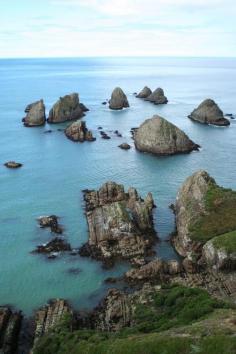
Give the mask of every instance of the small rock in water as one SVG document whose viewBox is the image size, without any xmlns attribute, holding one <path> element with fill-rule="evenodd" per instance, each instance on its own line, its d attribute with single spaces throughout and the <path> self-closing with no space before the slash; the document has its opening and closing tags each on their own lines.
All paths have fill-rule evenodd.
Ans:
<svg viewBox="0 0 236 354">
<path fill-rule="evenodd" d="M 101 105 L 106 105 L 108 103 L 105 101 L 101 103 L 103 104 Z"/>
<path fill-rule="evenodd" d="M 132 147 L 130 145 L 126 143 L 122 143 L 122 144 L 118 146 L 120 148 L 124 150 L 128 150 Z"/>
<path fill-rule="evenodd" d="M 14 161 L 8 161 L 10 162 L 6 162 L 4 165 L 8 168 L 14 169 L 19 168 L 23 166 L 21 163 L 18 163 Z"/>
<path fill-rule="evenodd" d="M 70 274 L 77 275 L 81 273 L 83 271 L 79 268 L 70 268 L 66 271 Z"/>
<path fill-rule="evenodd" d="M 48 243 L 37 246 L 37 248 L 31 253 L 39 253 L 46 254 L 50 254 L 49 258 L 55 258 L 56 255 L 57 257 L 58 252 L 67 251 L 71 251 L 71 247 L 69 243 L 68 244 L 65 240 L 56 237 L 51 241 L 48 242 Z"/>
<path fill-rule="evenodd" d="M 52 133 L 52 130 L 48 130 L 44 131 L 44 134 L 48 133 Z"/>
<path fill-rule="evenodd" d="M 104 128 L 100 126 L 99 125 L 98 130 L 102 130 Z"/>
<path fill-rule="evenodd" d="M 58 234 L 62 234 L 63 230 L 61 226 L 58 223 L 58 217 L 56 215 L 53 215 L 49 216 L 43 216 L 38 218 L 38 221 L 41 228 L 50 228 L 52 233 L 53 232 Z"/>
</svg>

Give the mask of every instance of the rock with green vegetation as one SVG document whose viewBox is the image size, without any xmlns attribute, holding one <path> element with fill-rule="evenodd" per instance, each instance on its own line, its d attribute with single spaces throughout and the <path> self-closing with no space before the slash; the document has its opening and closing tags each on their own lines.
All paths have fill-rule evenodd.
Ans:
<svg viewBox="0 0 236 354">
<path fill-rule="evenodd" d="M 144 98 L 142 99 L 149 97 L 152 93 L 151 89 L 148 87 L 146 86 L 139 92 L 140 93 L 135 96 L 138 98 Z"/>
<path fill-rule="evenodd" d="M 208 245 L 205 246 L 205 250 L 210 263 L 214 263 L 217 267 L 221 267 L 216 254 L 220 254 L 216 250 L 217 244 L 220 249 L 225 249 L 224 254 L 228 256 L 224 260 L 223 264 L 231 264 L 230 258 L 236 250 L 234 239 L 234 233 L 224 235 L 227 233 L 236 230 L 236 192 L 230 189 L 226 189 L 217 185 L 214 179 L 210 177 L 206 171 L 201 170 L 188 177 L 178 192 L 175 207 L 177 232 L 173 239 L 174 245 L 178 253 L 192 262 L 197 262 L 202 255 L 202 247 L 209 241 Z"/>
<path fill-rule="evenodd" d="M 145 100 L 149 101 L 157 105 L 162 104 L 167 104 L 168 102 L 168 100 L 164 93 L 164 90 L 162 88 L 158 88 L 150 94 Z"/>
<path fill-rule="evenodd" d="M 68 126 L 65 130 L 65 135 L 71 140 L 75 142 L 80 142 L 89 141 L 91 142 L 96 140 L 96 138 L 94 138 L 92 133 L 91 131 L 87 129 L 86 124 L 84 121 L 76 120 L 78 121 L 74 122 Z"/>
<path fill-rule="evenodd" d="M 188 153 L 194 150 L 198 150 L 199 146 L 192 141 L 188 137 L 184 132 L 174 125 L 158 115 L 154 115 L 151 119 L 147 119 L 139 128 L 134 131 L 134 138 L 135 146 L 138 150 L 143 152 L 147 152 L 159 155 L 171 155 L 181 153 Z"/>
<path fill-rule="evenodd" d="M 109 101 L 109 108 L 113 110 L 122 110 L 123 108 L 127 108 L 129 107 L 129 103 L 127 97 L 121 88 L 117 87 L 113 90 L 111 97 L 111 98 Z"/>
<path fill-rule="evenodd" d="M 80 250 L 80 254 L 84 256 L 89 256 L 102 261 L 107 265 L 112 265 L 116 258 L 128 259 L 132 262 L 137 263 L 144 263 L 144 257 L 149 253 L 152 246 L 156 239 L 152 216 L 152 211 L 154 204 L 151 193 L 148 194 L 145 200 L 141 199 L 134 188 L 130 188 L 126 194 L 123 185 L 116 184 L 115 182 L 107 182 L 97 191 L 85 191 L 84 196 L 86 207 L 86 214 L 89 231 L 89 241 Z"/>
<path fill-rule="evenodd" d="M 45 107 L 44 102 L 42 99 L 40 100 L 28 105 L 25 110 L 25 111 L 27 114 L 25 118 L 23 118 L 23 122 L 26 127 L 30 127 L 41 126 L 45 124 L 46 120 Z"/>
<path fill-rule="evenodd" d="M 189 118 L 195 121 L 205 124 L 210 124 L 220 126 L 226 126 L 230 125 L 230 124 L 229 120 L 225 118 L 223 112 L 215 102 L 214 100 L 210 99 L 205 99 L 189 116 Z"/>
<path fill-rule="evenodd" d="M 72 94 L 62 97 L 57 101 L 49 112 L 48 123 L 61 123 L 67 121 L 79 119 L 83 117 L 84 113 L 87 109 L 85 106 L 80 104 L 79 97 L 78 93 L 72 93 Z"/>
</svg>

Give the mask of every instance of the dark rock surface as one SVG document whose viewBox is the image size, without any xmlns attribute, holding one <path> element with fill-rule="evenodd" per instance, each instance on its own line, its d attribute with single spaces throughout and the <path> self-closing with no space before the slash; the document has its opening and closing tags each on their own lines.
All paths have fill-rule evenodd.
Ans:
<svg viewBox="0 0 236 354">
<path fill-rule="evenodd" d="M 0 307 L 0 353 L 7 354 L 13 354 L 16 352 L 18 345 L 19 334 L 21 325 L 22 317 L 21 313 L 19 312 L 13 312 L 10 308 L 6 307 Z"/>
<path fill-rule="evenodd" d="M 32 252 L 35 253 L 50 254 L 50 258 L 54 258 L 57 256 L 54 257 L 54 254 L 60 252 L 70 251 L 72 250 L 70 244 L 63 239 L 57 237 L 45 244 L 37 246 L 37 248 Z"/>
<path fill-rule="evenodd" d="M 229 120 L 225 118 L 223 112 L 215 102 L 214 100 L 210 99 L 205 99 L 189 116 L 192 120 L 205 124 L 210 124 L 220 126 L 226 126 L 230 125 L 230 124 Z"/>
<path fill-rule="evenodd" d="M 121 88 L 118 87 L 114 89 L 112 93 L 111 98 L 109 101 L 109 108 L 113 110 L 121 110 L 121 109 L 129 107 L 129 103 L 126 96 Z"/>
<path fill-rule="evenodd" d="M 38 218 L 38 221 L 41 228 L 50 228 L 52 233 L 62 234 L 63 230 L 61 226 L 60 226 L 58 222 L 58 218 L 56 215 L 53 215 L 49 216 L 42 216 Z"/>
<path fill-rule="evenodd" d="M 151 89 L 149 87 L 146 86 L 139 92 L 140 93 L 135 96 L 138 98 L 148 98 L 152 93 Z"/>
<path fill-rule="evenodd" d="M 10 161 L 8 162 L 7 162 L 3 165 L 6 166 L 8 168 L 12 169 L 16 169 L 21 167 L 24 166 L 20 163 L 14 161 Z"/>
<path fill-rule="evenodd" d="M 84 121 L 79 121 L 79 120 L 69 125 L 65 130 L 65 135 L 71 140 L 77 142 L 91 141 L 90 142 L 97 140 L 94 138 L 92 133 L 91 131 L 87 129 L 86 124 Z"/>
<path fill-rule="evenodd" d="M 122 143 L 122 144 L 118 146 L 120 148 L 124 150 L 128 150 L 132 147 L 127 143 Z"/>
</svg>

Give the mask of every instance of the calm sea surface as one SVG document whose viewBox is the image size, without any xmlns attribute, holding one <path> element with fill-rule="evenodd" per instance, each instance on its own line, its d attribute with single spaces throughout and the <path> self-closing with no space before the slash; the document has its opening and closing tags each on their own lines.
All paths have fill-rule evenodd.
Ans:
<svg viewBox="0 0 236 354">
<path fill-rule="evenodd" d="M 174 200 L 178 189 L 187 176 L 199 169 L 206 169 L 222 185 L 236 189 L 236 120 L 227 128 L 208 127 L 190 121 L 187 116 L 202 100 L 209 97 L 215 99 L 225 113 L 236 113 L 236 59 L 196 59 L 173 58 L 149 59 L 121 58 L 117 59 L 103 58 L 85 59 L 0 60 L 0 265 L 0 304 L 11 304 L 21 309 L 28 314 L 51 298 L 56 297 L 68 298 L 76 307 L 85 308 L 93 306 L 107 289 L 103 282 L 105 278 L 122 274 L 128 265 L 121 264 L 110 270 L 103 270 L 98 262 L 76 256 L 62 256 L 52 261 L 30 253 L 38 244 L 47 242 L 52 237 L 48 231 L 38 228 L 36 218 L 41 215 L 55 214 L 61 217 L 61 222 L 65 228 L 65 238 L 75 247 L 82 245 L 88 238 L 87 228 L 81 191 L 86 188 L 97 188 L 110 179 L 126 186 L 135 186 L 143 197 L 151 190 L 158 207 L 155 211 L 155 223 L 158 234 L 162 241 L 157 247 L 157 255 L 167 259 L 177 257 L 170 245 L 165 241 L 174 229 L 174 218 L 168 207 Z M 78 91 L 82 102 L 90 109 L 85 118 L 88 127 L 97 138 L 97 142 L 79 144 L 71 142 L 58 129 L 66 125 L 55 125 L 36 128 L 24 128 L 21 122 L 25 106 L 30 102 L 44 98 L 48 111 L 59 96 Z M 116 147 L 124 141 L 133 145 L 130 134 L 130 128 L 135 127 L 155 114 L 160 114 L 185 131 L 194 141 L 202 146 L 201 151 L 185 155 L 161 158 L 137 152 L 133 147 L 130 151 L 124 151 Z M 133 93 L 142 89 L 145 84 L 154 89 L 161 86 L 164 90 L 170 102 L 166 105 L 156 106 L 135 98 Z M 127 94 L 131 107 L 125 111 L 113 112 L 101 104 L 116 86 L 120 86 Z M 107 132 L 118 129 L 124 137 L 120 139 L 110 132 L 111 140 L 102 140 L 97 129 L 101 125 Z M 15 170 L 7 170 L 2 164 L 10 159 L 24 163 L 23 169 Z M 80 269 L 80 274 L 71 274 L 70 269 Z M 46 129 L 53 129 L 53 134 L 43 134 Z"/>
</svg>

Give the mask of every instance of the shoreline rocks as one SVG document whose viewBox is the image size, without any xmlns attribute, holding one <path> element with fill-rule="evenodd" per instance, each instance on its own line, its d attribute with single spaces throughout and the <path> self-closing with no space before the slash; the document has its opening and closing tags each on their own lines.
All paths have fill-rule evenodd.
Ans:
<svg viewBox="0 0 236 354">
<path fill-rule="evenodd" d="M 168 100 L 164 93 L 164 90 L 162 88 L 158 88 L 150 94 L 145 100 L 155 104 L 156 105 L 163 104 L 167 104 L 168 102 Z"/>
<path fill-rule="evenodd" d="M 155 114 L 151 119 L 147 119 L 141 126 L 133 131 L 134 140 L 136 149 L 143 152 L 147 152 L 159 155 L 171 155 L 181 153 L 188 153 L 195 150 L 199 150 L 199 145 L 195 144 L 192 140 L 191 141 L 185 133 L 173 124 L 169 122 L 165 119 Z"/>
<path fill-rule="evenodd" d="M 154 228 L 152 217 L 152 211 L 154 203 L 150 192 L 144 201 L 139 197 L 137 192 L 134 188 L 130 188 L 126 194 L 123 185 L 119 185 L 114 182 L 107 182 L 97 191 L 85 191 L 84 195 L 86 215 L 89 231 L 89 240 L 80 250 L 80 255 L 85 256 L 89 256 L 98 260 L 102 261 L 105 266 L 112 266 L 116 259 L 125 259 L 131 262 L 139 264 L 144 262 L 145 257 L 149 254 L 156 239 L 156 234 Z"/>
<path fill-rule="evenodd" d="M 223 112 L 215 102 L 214 100 L 210 99 L 206 99 L 195 109 L 194 110 L 188 117 L 193 120 L 204 124 L 208 124 L 220 126 L 226 126 L 230 125 L 230 121 L 224 117 L 224 116 Z"/>
<path fill-rule="evenodd" d="M 123 108 L 127 108 L 129 107 L 129 103 L 127 97 L 121 88 L 118 87 L 114 89 L 112 93 L 111 98 L 109 101 L 109 108 L 113 110 L 122 110 Z"/>
<path fill-rule="evenodd" d="M 84 112 L 88 110 L 84 105 L 80 103 L 78 93 L 72 93 L 72 94 L 61 97 L 59 99 L 54 105 L 51 110 L 50 109 L 48 120 L 47 118 L 48 123 L 60 123 L 72 120 L 80 119 L 81 118 L 85 115 Z"/>
<path fill-rule="evenodd" d="M 56 254 L 60 252 L 71 251 L 72 251 L 72 249 L 69 243 L 64 240 L 64 239 L 57 237 L 45 244 L 37 246 L 35 250 L 31 253 L 35 253 L 50 254 L 49 258 L 56 258 Z"/>
<path fill-rule="evenodd" d="M 27 113 L 26 117 L 22 119 L 24 126 L 29 127 L 43 126 L 46 122 L 46 117 L 44 101 L 42 100 L 40 100 L 28 105 L 25 110 L 25 113 Z"/>
<path fill-rule="evenodd" d="M 53 215 L 49 216 L 42 216 L 38 218 L 38 222 L 41 228 L 50 228 L 52 233 L 61 234 L 63 233 L 63 229 L 62 228 L 58 223 L 58 218 L 56 215 Z"/>
<path fill-rule="evenodd" d="M 87 141 L 92 142 L 96 140 L 96 138 L 94 138 L 92 132 L 86 128 L 86 122 L 77 120 L 77 121 L 68 126 L 65 130 L 65 135 L 71 140 L 75 142 L 82 142 Z"/>
<path fill-rule="evenodd" d="M 11 169 L 15 169 L 19 168 L 23 166 L 23 164 L 13 161 L 9 161 L 9 162 L 4 163 L 4 166 Z"/>
<path fill-rule="evenodd" d="M 138 98 L 143 98 L 141 99 L 147 98 L 152 94 L 152 90 L 148 87 L 146 86 L 139 92 L 140 93 L 135 96 Z"/>
</svg>

